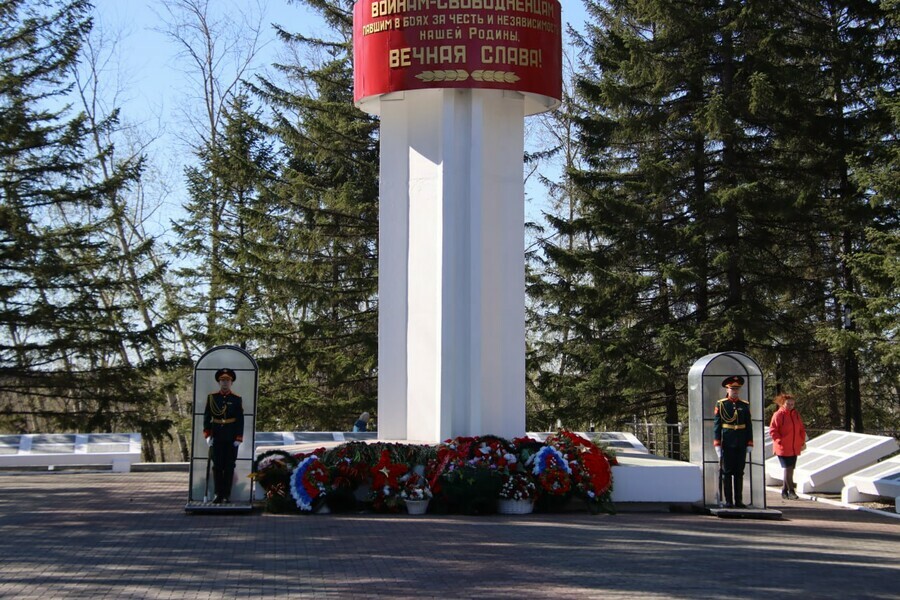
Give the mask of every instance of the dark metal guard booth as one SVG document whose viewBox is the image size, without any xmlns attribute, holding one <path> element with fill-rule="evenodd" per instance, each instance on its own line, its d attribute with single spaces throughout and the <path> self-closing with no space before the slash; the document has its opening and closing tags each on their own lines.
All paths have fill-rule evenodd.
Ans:
<svg viewBox="0 0 900 600">
<path fill-rule="evenodd" d="M 202 355 L 195 366 L 193 388 L 193 408 L 192 413 L 193 429 L 191 449 L 189 500 L 185 510 L 213 510 L 220 511 L 252 509 L 252 482 L 249 478 L 253 466 L 255 442 L 255 417 L 257 402 L 258 378 L 258 367 L 256 361 L 244 350 L 236 346 L 223 345 L 212 348 Z M 232 503 L 228 505 L 211 505 L 204 501 L 207 488 L 207 466 L 209 450 L 203 435 L 203 419 L 208 394 L 218 391 L 218 385 L 214 377 L 216 370 L 229 367 L 235 371 L 236 377 L 231 390 L 242 398 L 244 417 L 243 443 L 239 447 L 235 470 L 235 479 L 231 494 Z"/>
<path fill-rule="evenodd" d="M 762 373 L 757 363 L 748 355 L 737 352 L 723 352 L 704 356 L 696 361 L 689 371 L 688 382 L 690 453 L 691 463 L 701 466 L 703 479 L 703 501 L 705 506 L 716 506 L 718 486 L 718 462 L 713 443 L 714 438 L 713 425 L 715 404 L 718 399 L 725 397 L 725 389 L 720 385 L 724 378 L 733 375 L 744 376 L 745 383 L 740 396 L 749 401 L 754 444 L 750 461 L 744 473 L 744 490 L 750 490 L 750 506 L 760 509 L 766 509 L 765 468 L 765 449 L 764 436 L 767 425 L 764 421 L 764 383 Z"/>
</svg>

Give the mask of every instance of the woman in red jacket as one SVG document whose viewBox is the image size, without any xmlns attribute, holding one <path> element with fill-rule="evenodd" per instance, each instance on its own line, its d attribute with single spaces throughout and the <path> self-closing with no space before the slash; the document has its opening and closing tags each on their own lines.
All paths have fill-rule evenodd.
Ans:
<svg viewBox="0 0 900 600">
<path fill-rule="evenodd" d="M 773 400 L 780 407 L 773 416 L 769 428 L 770 436 L 773 441 L 774 451 L 784 469 L 784 474 L 782 492 L 782 498 L 794 500 L 798 499 L 793 478 L 797 458 L 805 447 L 806 433 L 804 425 L 798 412 L 795 408 L 795 401 L 793 396 L 789 394 L 779 394 Z"/>
</svg>

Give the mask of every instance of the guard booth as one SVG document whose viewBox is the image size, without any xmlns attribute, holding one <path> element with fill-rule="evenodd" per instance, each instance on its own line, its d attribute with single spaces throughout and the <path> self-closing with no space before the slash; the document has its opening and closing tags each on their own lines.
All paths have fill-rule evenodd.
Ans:
<svg viewBox="0 0 900 600">
<path fill-rule="evenodd" d="M 703 502 L 705 507 L 716 508 L 719 504 L 718 494 L 719 484 L 719 462 L 714 449 L 714 410 L 717 401 L 727 394 L 721 383 L 726 377 L 736 375 L 742 376 L 745 382 L 740 395 L 750 403 L 753 446 L 750 461 L 744 471 L 744 498 L 749 493 L 749 508 L 766 510 L 765 467 L 765 432 L 767 427 L 764 421 L 764 383 L 762 373 L 757 363 L 748 355 L 737 352 L 723 352 L 704 356 L 694 363 L 688 375 L 690 462 L 701 467 L 703 484 Z"/>
<path fill-rule="evenodd" d="M 256 361 L 244 350 L 236 346 L 224 345 L 212 348 L 202 355 L 195 365 L 193 384 L 192 422 L 193 426 L 189 483 L 189 498 L 185 510 L 189 512 L 246 512 L 252 510 L 252 482 L 249 477 L 253 466 L 255 442 L 255 417 L 257 402 L 258 378 L 258 367 Z M 227 504 L 211 504 L 213 488 L 210 451 L 203 434 L 203 424 L 208 395 L 220 390 L 214 374 L 219 370 L 226 368 L 233 370 L 236 376 L 231 391 L 242 398 L 244 420 L 243 441 L 239 447 L 231 493 L 231 502 Z"/>
</svg>

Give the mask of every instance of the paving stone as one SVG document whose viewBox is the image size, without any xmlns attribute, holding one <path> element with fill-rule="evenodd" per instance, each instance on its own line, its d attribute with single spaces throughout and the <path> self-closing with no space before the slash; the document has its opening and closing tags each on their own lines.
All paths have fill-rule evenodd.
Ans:
<svg viewBox="0 0 900 600">
<path fill-rule="evenodd" d="M 616 515 L 593 515 L 576 512 L 487 517 L 347 514 L 336 515 L 188 514 L 183 509 L 187 498 L 188 474 L 183 472 L 81 473 L 0 473 L 0 598 L 102 598 L 203 599 L 236 598 L 703 598 L 817 597 L 897 598 L 900 569 L 900 519 L 807 501 L 786 502 L 769 493 L 770 506 L 785 513 L 782 521 L 723 519 L 695 514 L 622 512 Z"/>
</svg>

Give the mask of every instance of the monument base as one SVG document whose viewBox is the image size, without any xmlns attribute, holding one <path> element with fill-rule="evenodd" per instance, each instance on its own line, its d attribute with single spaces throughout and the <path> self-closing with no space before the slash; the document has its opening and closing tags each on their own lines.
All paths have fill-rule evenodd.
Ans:
<svg viewBox="0 0 900 600">
<path fill-rule="evenodd" d="M 712 508 L 708 509 L 709 514 L 721 518 L 734 518 L 755 519 L 778 520 L 782 519 L 782 512 L 774 509 L 762 509 L 750 507 L 744 508 Z"/>
<path fill-rule="evenodd" d="M 248 502 L 230 502 L 226 504 L 213 504 L 212 502 L 192 501 L 186 504 L 184 508 L 185 512 L 192 513 L 212 513 L 216 514 L 237 513 L 247 513 L 252 512 L 253 508 L 252 504 Z"/>
</svg>

